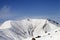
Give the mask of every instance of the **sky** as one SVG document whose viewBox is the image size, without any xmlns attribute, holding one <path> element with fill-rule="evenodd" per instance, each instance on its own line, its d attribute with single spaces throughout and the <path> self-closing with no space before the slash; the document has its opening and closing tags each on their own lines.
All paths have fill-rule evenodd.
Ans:
<svg viewBox="0 0 60 40">
<path fill-rule="evenodd" d="M 57 20 L 59 23 L 60 19 L 60 0 L 0 0 L 0 23 L 1 23 L 7 20 L 12 20 L 28 17 L 26 18 L 30 17 L 34 18 L 45 17 Z"/>
</svg>

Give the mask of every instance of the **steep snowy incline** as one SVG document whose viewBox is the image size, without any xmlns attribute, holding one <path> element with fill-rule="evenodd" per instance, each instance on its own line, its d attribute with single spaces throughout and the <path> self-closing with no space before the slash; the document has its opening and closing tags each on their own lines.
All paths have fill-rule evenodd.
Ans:
<svg viewBox="0 0 60 40">
<path fill-rule="evenodd" d="M 36 38 L 36 40 L 40 40 L 41 39 L 42 40 L 43 38 L 47 39 L 45 38 L 50 37 L 49 35 L 48 37 L 47 33 L 52 32 L 53 37 L 54 36 L 54 32 L 51 31 L 53 31 L 60 28 L 59 24 L 57 22 L 56 24 L 54 20 L 54 23 L 52 20 L 44 19 L 22 19 L 24 20 L 16 21 L 12 21 L 10 20 L 3 23 L 0 28 L 0 39 L 3 40 L 30 40 L 34 37 L 40 36 L 44 36 L 44 37 L 40 38 Z M 60 33 L 59 31 L 58 35 Z M 43 35 L 47 35 L 46 36 L 45 36 Z M 57 36 L 57 33 L 56 34 Z M 51 38 L 51 40 L 52 40 L 52 39 Z"/>
<path fill-rule="evenodd" d="M 60 40 L 60 28 L 58 29 L 57 29 L 47 33 L 47 34 L 44 35 L 39 38 L 34 38 L 37 40 Z"/>
<path fill-rule="evenodd" d="M 55 30 L 59 28 L 60 28 L 60 26 L 54 25 L 56 23 L 53 24 L 49 21 L 47 19 L 45 20 L 39 20 L 41 21 L 36 24 L 38 24 L 35 29 L 33 33 L 34 37 L 39 36 L 40 34 L 40 36 L 47 33 L 48 32 Z"/>
<path fill-rule="evenodd" d="M 55 30 L 54 30 L 45 34 L 46 35 L 42 35 L 41 37 L 35 37 L 35 40 L 60 40 L 60 28 Z M 32 37 L 29 38 L 29 37 L 26 39 L 22 39 L 25 40 L 32 40 Z"/>
</svg>

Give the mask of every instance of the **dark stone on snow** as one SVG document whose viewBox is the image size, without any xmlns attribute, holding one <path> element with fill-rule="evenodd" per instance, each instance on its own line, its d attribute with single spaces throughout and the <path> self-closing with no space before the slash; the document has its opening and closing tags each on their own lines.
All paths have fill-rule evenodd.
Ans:
<svg viewBox="0 0 60 40">
<path fill-rule="evenodd" d="M 47 34 L 50 35 L 50 33 Z"/>
<path fill-rule="evenodd" d="M 38 36 L 35 38 L 40 38 L 42 36 Z"/>
<path fill-rule="evenodd" d="M 37 40 L 34 38 L 32 38 L 32 40 Z"/>
</svg>

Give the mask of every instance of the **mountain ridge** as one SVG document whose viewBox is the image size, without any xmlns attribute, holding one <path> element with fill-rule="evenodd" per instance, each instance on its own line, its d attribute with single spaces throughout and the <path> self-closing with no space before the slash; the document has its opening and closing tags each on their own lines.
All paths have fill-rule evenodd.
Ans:
<svg viewBox="0 0 60 40">
<path fill-rule="evenodd" d="M 24 20 L 16 21 L 9 20 L 3 23 L 0 28 L 0 32 L 2 31 L 2 33 L 1 32 L 0 34 L 2 34 L 6 35 L 7 37 L 4 38 L 7 38 L 8 37 L 8 39 L 5 39 L 8 40 L 9 39 L 10 40 L 22 40 L 30 37 L 31 38 L 39 36 L 41 36 L 45 35 L 45 34 L 55 30 L 59 28 L 60 28 L 60 26 L 57 25 L 60 25 L 60 24 L 56 22 L 51 20 L 52 19 L 22 19 Z M 5 36 L 1 35 L 0 36 L 4 36 L 3 37 Z M 9 32 L 9 33 L 8 34 L 8 32 Z M 11 39 L 11 37 L 12 37 L 12 38 Z"/>
</svg>

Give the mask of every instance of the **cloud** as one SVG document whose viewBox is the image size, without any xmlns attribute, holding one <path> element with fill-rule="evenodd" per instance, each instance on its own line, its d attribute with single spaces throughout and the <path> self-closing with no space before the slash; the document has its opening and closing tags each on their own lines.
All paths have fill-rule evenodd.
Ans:
<svg viewBox="0 0 60 40">
<path fill-rule="evenodd" d="M 0 10 L 0 19 L 7 19 L 13 16 L 13 14 L 10 7 L 8 6 L 3 6 Z"/>
</svg>

